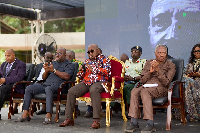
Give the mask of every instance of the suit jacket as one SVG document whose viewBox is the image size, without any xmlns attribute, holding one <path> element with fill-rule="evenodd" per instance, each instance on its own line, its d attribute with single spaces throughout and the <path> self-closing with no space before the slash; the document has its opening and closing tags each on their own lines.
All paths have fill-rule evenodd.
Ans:
<svg viewBox="0 0 200 133">
<path fill-rule="evenodd" d="M 37 64 L 34 71 L 35 74 L 33 80 L 37 80 L 37 78 L 38 78 L 40 73 L 43 66 L 43 63 L 39 63 L 41 64 Z"/>
<path fill-rule="evenodd" d="M 1 78 L 5 78 L 5 82 L 4 85 L 10 85 L 15 83 L 16 82 L 23 80 L 24 77 L 26 72 L 26 65 L 25 63 L 21 61 L 16 58 L 16 59 L 6 77 L 6 67 L 8 63 L 6 62 L 2 63 L 1 67 L 0 68 L 0 76 Z M 24 89 L 22 89 L 20 85 L 16 87 L 15 91 L 19 93 L 24 93 Z"/>
<path fill-rule="evenodd" d="M 168 60 L 167 60 L 164 62 L 160 64 L 159 63 L 159 68 L 158 72 L 154 72 L 150 74 L 150 69 L 151 65 L 150 62 L 154 60 L 152 59 L 146 62 L 145 66 L 141 75 L 141 83 L 146 84 L 156 84 L 154 83 L 158 84 L 158 87 L 157 88 L 159 93 L 161 94 L 166 93 L 171 82 L 174 76 L 176 71 L 176 67 L 175 64 Z"/>
</svg>

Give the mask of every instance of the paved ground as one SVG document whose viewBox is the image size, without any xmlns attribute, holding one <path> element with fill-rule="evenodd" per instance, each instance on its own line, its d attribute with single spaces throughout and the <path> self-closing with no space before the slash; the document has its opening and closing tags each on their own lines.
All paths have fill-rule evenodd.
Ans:
<svg viewBox="0 0 200 133">
<path fill-rule="evenodd" d="M 128 122 L 124 122 L 120 113 L 116 114 L 114 112 L 114 116 L 111 119 L 111 127 L 106 127 L 105 123 L 106 125 L 105 117 L 102 117 L 101 124 L 101 128 L 96 130 L 92 129 L 89 128 L 92 123 L 92 118 L 83 118 L 86 108 L 85 103 L 81 102 L 79 104 L 79 108 L 81 111 L 81 116 L 80 116 L 76 119 L 75 120 L 75 124 L 74 126 L 64 127 L 58 127 L 59 124 L 60 123 L 64 121 L 65 117 L 64 116 L 60 116 L 59 123 L 54 123 L 52 124 L 47 125 L 43 125 L 42 123 L 44 119 L 45 115 L 36 115 L 35 113 L 30 122 L 25 122 L 21 123 L 17 122 L 14 122 L 14 119 L 16 119 L 22 115 L 22 113 L 17 114 L 13 116 L 11 120 L 8 120 L 7 117 L 8 108 L 2 108 L 2 120 L 0 120 L 0 133 L 85 133 L 83 132 L 92 133 L 96 132 L 101 133 L 122 133 L 126 127 L 126 125 L 130 123 Z M 200 131 L 200 122 L 188 122 L 185 126 L 178 120 L 172 120 L 172 130 L 170 131 L 166 131 L 165 128 L 166 114 L 164 113 L 158 112 L 154 117 L 155 126 L 157 130 L 157 133 L 176 133 L 180 132 L 181 133 L 199 133 Z M 145 127 L 146 123 L 144 120 L 141 119 L 139 120 L 140 128 L 136 133 L 140 133 L 141 130 Z M 63 111 L 64 107 L 64 106 L 60 107 Z M 55 116 L 55 114 L 53 114 L 53 119 Z M 55 106 L 54 109 L 55 111 Z"/>
</svg>

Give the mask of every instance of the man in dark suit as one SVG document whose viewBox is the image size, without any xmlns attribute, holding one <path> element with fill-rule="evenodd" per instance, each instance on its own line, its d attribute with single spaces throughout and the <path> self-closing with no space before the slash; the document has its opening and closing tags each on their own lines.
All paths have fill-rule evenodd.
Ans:
<svg viewBox="0 0 200 133">
<path fill-rule="evenodd" d="M 3 63 L 2 64 L 0 70 L 0 104 L 0 109 L 1 109 L 7 97 L 11 94 L 11 90 L 14 83 L 20 81 L 21 79 L 22 81 L 24 77 L 26 72 L 26 65 L 25 63 L 21 61 L 16 58 L 15 57 L 15 53 L 13 49 L 8 49 L 7 51 L 6 49 L 5 55 L 6 61 Z M 23 94 L 24 92 L 24 90 L 18 85 L 15 89 L 16 92 L 19 93 Z"/>
<path fill-rule="evenodd" d="M 43 74 L 45 70 L 44 71 L 43 64 L 45 63 L 39 63 L 41 64 L 37 64 L 35 70 L 34 71 L 35 75 L 33 79 L 35 81 L 39 81 L 44 80 L 42 78 L 42 74 Z M 50 52 L 46 52 L 44 58 L 45 62 L 49 62 L 48 63 L 52 62 L 53 58 L 53 54 Z M 37 112 L 35 113 L 38 115 L 42 114 L 46 114 L 46 105 L 44 102 L 42 105 L 42 110 L 40 110 Z"/>
</svg>

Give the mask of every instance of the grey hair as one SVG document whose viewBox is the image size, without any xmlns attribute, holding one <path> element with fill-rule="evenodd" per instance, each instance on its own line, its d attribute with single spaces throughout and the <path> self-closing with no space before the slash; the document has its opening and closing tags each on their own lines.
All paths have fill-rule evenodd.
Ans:
<svg viewBox="0 0 200 133">
<path fill-rule="evenodd" d="M 166 45 L 162 44 L 158 44 L 157 46 L 156 44 L 155 51 L 156 53 L 157 48 L 160 47 L 164 47 L 166 50 L 168 56 L 168 47 Z"/>
<path fill-rule="evenodd" d="M 73 58 L 74 60 L 75 58 L 75 52 L 73 50 L 69 50 L 65 52 L 69 52 L 70 54 Z"/>
</svg>

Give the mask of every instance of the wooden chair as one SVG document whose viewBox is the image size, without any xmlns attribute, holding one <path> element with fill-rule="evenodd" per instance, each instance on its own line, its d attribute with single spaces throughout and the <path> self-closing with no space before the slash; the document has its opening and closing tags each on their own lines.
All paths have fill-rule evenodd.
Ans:
<svg viewBox="0 0 200 133">
<path fill-rule="evenodd" d="M 153 108 L 167 108 L 167 115 L 166 126 L 166 130 L 171 130 L 171 108 L 180 108 L 181 110 L 181 120 L 183 121 L 183 125 L 187 124 L 186 123 L 185 112 L 184 105 L 184 101 L 183 86 L 184 82 L 181 82 L 183 75 L 184 64 L 184 60 L 180 59 L 171 59 L 171 60 L 176 66 L 176 72 L 174 77 L 171 83 L 169 88 L 168 89 L 168 96 L 164 97 L 156 98 L 152 100 L 153 106 Z M 142 84 L 138 83 L 134 86 L 137 87 L 138 87 Z M 140 108 L 144 106 L 140 105 Z"/>
<path fill-rule="evenodd" d="M 74 64 L 75 68 L 75 70 L 72 77 L 69 81 L 64 81 L 66 82 L 61 83 L 58 89 L 58 94 L 54 94 L 53 97 L 53 103 L 56 103 L 56 109 L 55 122 L 58 122 L 60 109 L 60 104 L 66 104 L 67 100 L 67 93 L 68 89 L 75 85 L 75 81 L 78 69 L 78 65 L 79 66 L 77 62 L 71 62 Z M 32 112 L 33 105 L 33 102 L 37 102 L 46 103 L 46 94 L 44 93 L 39 93 L 41 94 L 34 95 L 31 101 L 31 104 L 32 106 L 30 107 L 31 115 L 33 115 L 33 110 Z"/>
<path fill-rule="evenodd" d="M 127 119 L 125 113 L 125 106 L 123 98 L 123 92 L 124 82 L 125 66 L 123 62 L 119 60 L 115 57 L 111 55 L 107 58 L 109 58 L 111 62 L 111 76 L 109 82 L 112 84 L 111 91 L 110 93 L 102 92 L 101 95 L 101 100 L 102 102 L 106 102 L 106 126 L 109 127 L 110 125 L 110 103 L 113 102 L 119 102 L 121 104 L 122 114 L 124 120 L 126 123 Z M 77 99 L 88 102 L 91 102 L 90 94 L 89 92 L 84 95 L 84 96 L 77 98 Z M 77 83 L 81 81 L 79 80 L 81 79 L 77 78 Z"/>
<path fill-rule="evenodd" d="M 23 80 L 23 81 L 16 82 L 13 86 L 11 92 L 11 96 L 5 101 L 9 101 L 9 103 L 10 107 L 9 105 L 8 119 L 11 119 L 11 115 L 14 115 L 13 108 L 13 103 L 23 103 L 24 95 L 25 94 L 20 94 L 15 92 L 15 89 L 17 85 L 22 84 L 24 85 L 22 85 L 22 89 L 24 89 L 25 91 L 26 86 L 30 85 L 32 82 L 31 80 L 33 75 L 34 67 L 35 65 L 30 63 L 26 63 L 26 74 Z"/>
</svg>

